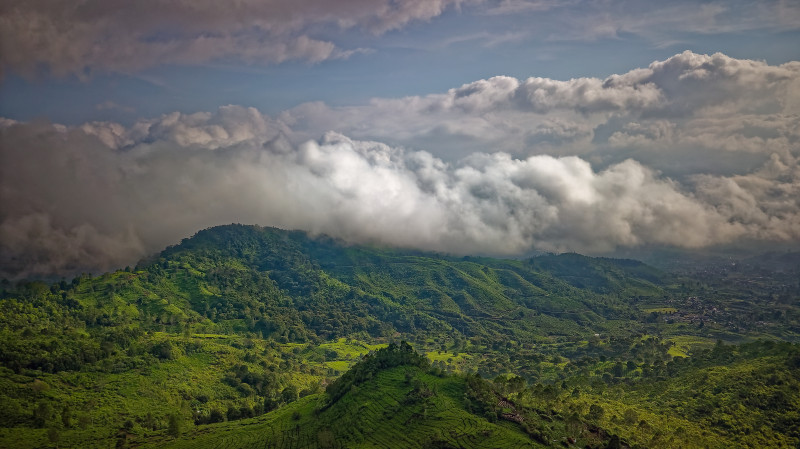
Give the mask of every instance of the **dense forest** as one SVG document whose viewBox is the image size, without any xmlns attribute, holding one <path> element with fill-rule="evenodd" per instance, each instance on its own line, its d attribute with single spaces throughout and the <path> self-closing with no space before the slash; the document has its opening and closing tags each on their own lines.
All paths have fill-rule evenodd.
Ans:
<svg viewBox="0 0 800 449">
<path fill-rule="evenodd" d="M 233 224 L 204 230 L 138 265 L 95 276 L 88 274 L 51 283 L 2 281 L 0 305 L 0 447 L 253 447 L 532 447 L 796 447 L 800 442 L 800 270 L 796 254 L 776 254 L 709 265 L 687 264 L 659 269 L 634 260 L 585 257 L 577 254 L 545 255 L 519 260 L 451 256 L 370 246 L 350 246 L 321 235 Z"/>
</svg>

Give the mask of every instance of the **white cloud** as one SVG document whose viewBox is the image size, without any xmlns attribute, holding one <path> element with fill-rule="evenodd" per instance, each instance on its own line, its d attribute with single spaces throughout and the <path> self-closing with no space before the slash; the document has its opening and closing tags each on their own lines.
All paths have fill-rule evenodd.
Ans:
<svg viewBox="0 0 800 449">
<path fill-rule="evenodd" d="M 765 158 L 773 153 L 798 154 L 800 103 L 800 61 L 773 66 L 762 61 L 740 60 L 720 54 L 708 55 L 685 52 L 648 66 L 604 78 L 580 78 L 563 81 L 544 78 L 517 79 L 501 76 L 475 82 L 438 94 L 391 99 L 374 99 L 367 105 L 334 108 L 321 103 L 308 103 L 284 112 L 279 116 L 299 141 L 316 137 L 330 129 L 361 139 L 373 139 L 430 151 L 449 160 L 456 160 L 476 151 L 503 151 L 522 157 L 535 154 L 577 155 L 603 157 L 610 161 L 619 161 L 638 152 L 661 152 L 665 163 L 660 168 L 671 166 L 670 155 L 696 151 L 700 161 L 716 157 L 719 150 L 760 154 Z"/>
<path fill-rule="evenodd" d="M 448 164 L 428 152 L 403 149 L 372 141 L 354 140 L 337 133 L 327 133 L 321 141 L 310 141 L 294 146 L 284 139 L 282 125 L 249 108 L 228 106 L 213 114 L 173 114 L 125 128 L 115 124 L 91 124 L 67 129 L 43 123 L 13 124 L 3 129 L 2 202 L 4 206 L 0 220 L 0 260 L 8 275 L 42 275 L 121 266 L 207 226 L 232 222 L 255 223 L 325 233 L 356 242 L 373 242 L 461 253 L 518 254 L 533 249 L 597 253 L 641 245 L 667 245 L 694 247 L 727 243 L 743 238 L 797 241 L 800 237 L 800 171 L 796 158 L 774 155 L 762 169 L 748 174 L 729 176 L 698 175 L 682 185 L 631 159 L 598 170 L 583 158 L 543 155 L 515 158 L 505 153 L 477 153 Z"/>
<path fill-rule="evenodd" d="M 781 157 L 775 153 L 761 169 L 752 173 L 727 177 L 714 177 L 706 175 L 697 175 L 694 180 L 698 198 L 715 206 L 720 213 L 740 223 L 747 228 L 747 235 L 753 238 L 769 238 L 796 241 L 800 235 L 800 164 L 797 159 L 791 156 Z"/>
<path fill-rule="evenodd" d="M 640 245 L 708 246 L 744 240 L 792 242 L 800 241 L 800 112 L 797 103 L 800 67 L 796 62 L 780 65 L 686 52 L 643 68 L 603 79 L 585 78 L 562 81 L 539 78 L 524 80 L 501 76 L 469 83 L 440 94 L 392 99 L 373 99 L 367 105 L 339 107 L 310 102 L 271 118 L 250 107 L 225 106 L 212 113 L 174 113 L 125 125 L 97 121 L 74 127 L 0 119 L 0 263 L 9 275 L 24 275 L 118 266 L 209 226 L 231 222 L 254 223 L 322 232 L 356 242 L 376 242 L 461 253 L 519 254 L 531 249 L 600 253 Z"/>
</svg>

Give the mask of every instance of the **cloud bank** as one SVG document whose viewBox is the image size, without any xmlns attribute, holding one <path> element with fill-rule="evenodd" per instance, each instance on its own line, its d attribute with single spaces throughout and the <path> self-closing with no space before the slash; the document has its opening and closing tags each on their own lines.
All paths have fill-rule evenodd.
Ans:
<svg viewBox="0 0 800 449">
<path fill-rule="evenodd" d="M 437 154 L 448 159 L 457 160 L 472 152 L 502 151 L 523 157 L 533 154 L 584 155 L 600 165 L 620 161 L 634 152 L 663 170 L 674 170 L 671 153 L 686 163 L 688 152 L 701 164 L 720 159 L 719 153 L 761 155 L 760 164 L 772 153 L 787 156 L 797 149 L 800 114 L 800 61 L 773 66 L 761 61 L 735 59 L 722 54 L 702 55 L 687 51 L 643 68 L 605 78 L 578 78 L 565 81 L 534 77 L 523 80 L 502 76 L 476 81 L 440 94 L 392 99 L 375 99 L 368 105 L 332 108 L 322 103 L 308 103 L 284 112 L 279 118 L 293 129 L 298 138 L 315 138 L 326 130 L 333 129 L 355 138 L 385 141 L 398 145 L 425 148 L 435 141 Z"/>
<path fill-rule="evenodd" d="M 70 127 L 41 122 L 0 121 L 0 276 L 19 277 L 99 271 L 125 266 L 205 227 L 239 221 L 324 233 L 353 242 L 369 242 L 466 254 L 518 255 L 534 249 L 600 254 L 620 248 L 661 245 L 695 248 L 745 241 L 800 242 L 800 62 L 771 67 L 762 62 L 687 53 L 606 79 L 583 78 L 570 80 L 495 78 L 480 80 L 441 94 L 397 99 L 375 99 L 366 105 L 342 108 L 310 103 L 272 117 L 251 108 L 227 105 L 212 113 L 170 114 L 126 126 L 98 121 Z"/>
</svg>

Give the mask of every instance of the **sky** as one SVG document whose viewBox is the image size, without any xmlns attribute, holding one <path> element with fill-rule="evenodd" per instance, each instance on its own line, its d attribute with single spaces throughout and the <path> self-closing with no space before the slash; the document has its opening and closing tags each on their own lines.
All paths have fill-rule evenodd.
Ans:
<svg viewBox="0 0 800 449">
<path fill-rule="evenodd" d="M 799 1 L 451 0 L 320 0 L 215 2 L 203 0 L 6 0 L 0 4 L 0 276 L 14 279 L 73 275 L 122 268 L 206 227 L 235 222 L 325 233 L 350 242 L 383 244 L 462 254 L 517 256 L 537 251 L 573 251 L 595 255 L 640 248 L 796 247 L 800 242 L 800 10 Z"/>
</svg>

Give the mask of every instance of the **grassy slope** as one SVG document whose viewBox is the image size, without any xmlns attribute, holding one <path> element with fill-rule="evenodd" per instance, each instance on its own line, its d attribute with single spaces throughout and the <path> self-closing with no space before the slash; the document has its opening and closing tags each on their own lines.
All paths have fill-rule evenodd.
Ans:
<svg viewBox="0 0 800 449">
<path fill-rule="evenodd" d="M 280 410 L 248 422 L 230 423 L 200 427 L 175 442 L 158 441 L 153 443 L 152 447 L 242 449 L 251 447 L 300 448 L 346 447 L 351 448 L 386 448 L 390 447 L 419 448 L 438 444 L 438 447 L 503 448 L 539 447 L 515 425 L 507 422 L 492 423 L 463 409 L 464 379 L 457 377 L 440 378 L 410 367 L 398 367 L 380 372 L 372 379 L 354 389 L 330 407 L 321 412 L 315 412 L 322 396 L 310 396 Z M 433 397 L 422 399 L 412 397 L 413 388 L 407 377 L 407 372 L 437 392 Z"/>
</svg>

